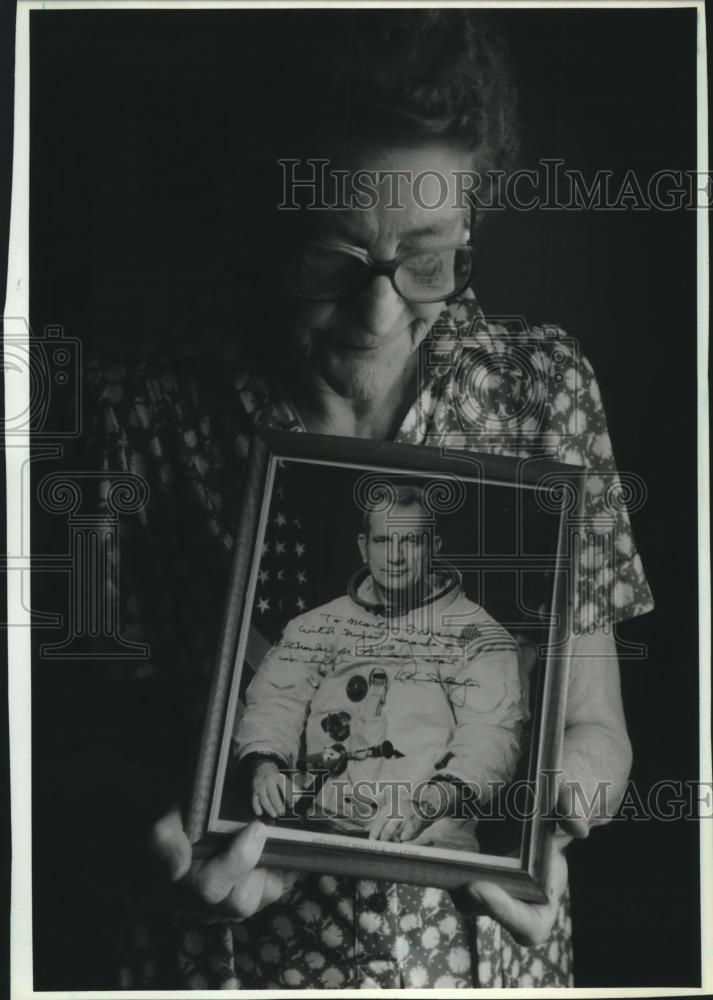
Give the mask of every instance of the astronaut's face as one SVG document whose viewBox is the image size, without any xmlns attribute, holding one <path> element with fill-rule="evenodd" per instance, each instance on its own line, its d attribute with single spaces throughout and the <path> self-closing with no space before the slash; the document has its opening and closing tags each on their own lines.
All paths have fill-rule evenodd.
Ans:
<svg viewBox="0 0 713 1000">
<path fill-rule="evenodd" d="M 369 516 L 369 533 L 359 535 L 358 541 L 362 557 L 368 566 L 377 589 L 382 597 L 393 599 L 408 594 L 412 595 L 411 603 L 417 603 L 425 588 L 430 569 L 431 556 L 440 549 L 440 537 L 433 535 L 433 526 L 426 513 L 418 503 L 406 505 L 398 505 L 385 513 L 375 512 Z"/>
</svg>

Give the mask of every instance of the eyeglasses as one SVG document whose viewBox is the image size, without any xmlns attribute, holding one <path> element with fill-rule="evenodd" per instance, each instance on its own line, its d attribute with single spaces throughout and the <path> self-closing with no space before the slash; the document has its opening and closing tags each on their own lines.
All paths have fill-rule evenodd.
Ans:
<svg viewBox="0 0 713 1000">
<path fill-rule="evenodd" d="M 287 290 L 296 297 L 309 301 L 328 302 L 343 301 L 361 292 L 374 277 L 382 275 L 388 277 L 397 293 L 404 299 L 413 303 L 432 303 L 444 301 L 463 292 L 468 285 L 472 270 L 471 243 L 428 248 L 402 254 L 388 261 L 374 261 L 365 250 L 345 244 L 311 243 L 302 248 L 286 266 L 284 279 Z"/>
</svg>

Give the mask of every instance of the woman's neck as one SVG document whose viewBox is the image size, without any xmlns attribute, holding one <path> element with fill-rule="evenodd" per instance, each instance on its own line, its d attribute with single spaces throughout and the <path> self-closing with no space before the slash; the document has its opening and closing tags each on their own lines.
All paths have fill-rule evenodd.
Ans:
<svg viewBox="0 0 713 1000">
<path fill-rule="evenodd" d="M 380 440 L 391 440 L 398 431 L 409 409 L 416 398 L 418 364 L 415 356 L 392 378 L 380 379 L 365 397 L 350 398 L 337 392 L 320 373 L 306 366 L 299 379 L 293 379 L 289 396 L 297 410 L 308 432 Z"/>
</svg>

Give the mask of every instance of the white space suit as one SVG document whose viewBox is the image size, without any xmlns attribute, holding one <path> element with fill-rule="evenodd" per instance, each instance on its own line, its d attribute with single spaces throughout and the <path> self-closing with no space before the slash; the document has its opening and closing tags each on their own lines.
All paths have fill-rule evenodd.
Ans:
<svg viewBox="0 0 713 1000">
<path fill-rule="evenodd" d="M 290 620 L 280 641 L 267 653 L 246 693 L 246 706 L 235 733 L 239 758 L 254 753 L 272 755 L 292 769 L 303 759 L 344 760 L 346 767 L 331 775 L 319 791 L 322 810 L 340 815 L 336 825 L 345 831 L 365 831 L 371 819 L 363 799 L 398 787 L 400 794 L 431 778 L 453 779 L 479 785 L 482 800 L 488 797 L 488 783 L 512 778 L 521 749 L 521 729 L 527 717 L 526 699 L 519 675 L 517 646 L 511 636 L 485 610 L 465 597 L 457 572 L 436 578 L 431 598 L 401 614 L 378 604 L 369 570 L 364 568 L 354 577 L 348 594 Z"/>
</svg>

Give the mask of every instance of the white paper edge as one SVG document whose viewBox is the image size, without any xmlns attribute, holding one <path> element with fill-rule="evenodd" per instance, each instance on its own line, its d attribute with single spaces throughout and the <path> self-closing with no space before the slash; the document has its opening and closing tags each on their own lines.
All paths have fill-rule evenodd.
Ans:
<svg viewBox="0 0 713 1000">
<path fill-rule="evenodd" d="M 32 991 L 32 936 L 30 642 L 29 615 L 23 604 L 23 593 L 30 601 L 24 572 L 8 572 L 8 663 L 12 833 L 11 918 L 11 1000 L 97 997 L 97 991 Z M 29 317 L 29 14 L 31 10 L 113 9 L 140 10 L 323 7 L 379 7 L 385 4 L 368 0 L 351 3 L 327 2 L 296 3 L 267 0 L 263 2 L 151 0 L 18 0 L 16 29 L 13 173 L 5 317 Z M 711 784 L 710 575 L 708 412 L 708 217 L 706 208 L 698 208 L 697 259 L 698 329 L 698 426 L 700 701 L 700 782 Z M 600 997 L 699 996 L 709 994 L 713 981 L 713 845 L 706 823 L 701 823 L 701 912 L 702 988 L 647 988 L 569 989 L 371 990 L 372 995 L 423 996 L 498 996 L 537 997 L 544 992 L 557 996 Z M 489 0 L 462 4 L 429 0 L 424 6 L 456 6 L 524 8 L 696 8 L 698 12 L 697 55 L 698 139 L 697 172 L 707 173 L 708 118 L 705 13 L 703 0 L 650 0 L 642 3 L 595 0 L 575 4 L 569 0 L 512 0 L 508 3 Z M 29 459 L 29 437 L 15 434 L 6 437 L 7 523 L 8 555 L 18 567 L 26 556 L 22 551 L 23 525 L 29 524 L 29 504 L 24 504 L 21 486 L 25 464 Z M 29 384 L 23 389 L 5 373 L 6 411 L 24 412 L 29 403 Z M 105 998 L 130 998 L 197 997 L 196 990 L 154 991 L 101 991 Z M 326 990 L 258 991 L 261 996 L 285 1000 L 286 996 L 324 997 Z M 202 997 L 248 997 L 256 991 L 200 991 Z M 359 990 L 339 990 L 340 995 L 357 997 L 365 995 Z M 414 7 L 422 4 L 394 1 L 389 6 Z"/>
</svg>

